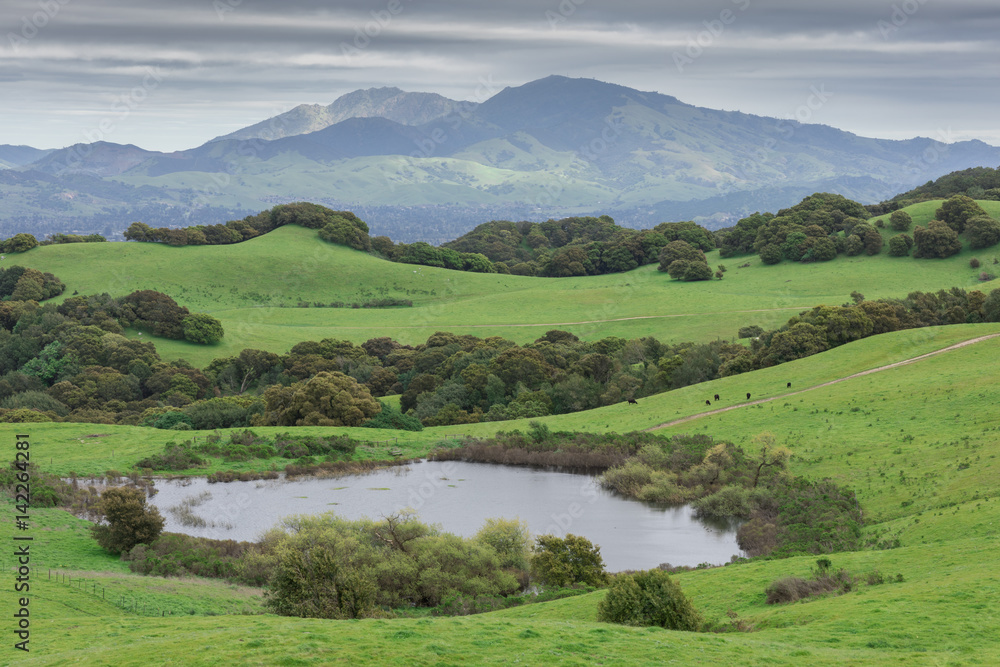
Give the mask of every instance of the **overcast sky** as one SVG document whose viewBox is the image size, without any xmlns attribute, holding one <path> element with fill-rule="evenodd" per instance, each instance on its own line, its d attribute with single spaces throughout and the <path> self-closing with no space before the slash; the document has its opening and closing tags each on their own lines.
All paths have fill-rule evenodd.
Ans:
<svg viewBox="0 0 1000 667">
<path fill-rule="evenodd" d="M 330 104 L 337 96 L 359 88 L 391 86 L 477 102 L 502 89 L 554 74 L 592 78 L 674 96 L 695 105 L 824 123 L 863 135 L 890 138 L 980 139 L 1000 146 L 1000 4 L 995 0 L 358 0 L 335 2 L 288 0 L 3 0 L 0 10 L 0 143 L 50 148 L 99 139 L 163 151 L 189 148 L 304 103 Z M 818 104 L 814 88 L 827 99 Z"/>
</svg>

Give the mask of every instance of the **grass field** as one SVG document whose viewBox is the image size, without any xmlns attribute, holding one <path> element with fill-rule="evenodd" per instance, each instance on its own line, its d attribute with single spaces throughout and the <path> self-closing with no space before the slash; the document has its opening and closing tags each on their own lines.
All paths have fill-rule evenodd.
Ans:
<svg viewBox="0 0 1000 667">
<path fill-rule="evenodd" d="M 602 593 L 472 617 L 333 622 L 238 614 L 259 609 L 259 592 L 209 581 L 133 577 L 92 543 L 83 522 L 55 509 L 35 513 L 36 589 L 32 655 L 16 664 L 213 664 L 225 660 L 246 664 L 377 664 L 392 660 L 409 664 L 489 664 L 514 661 L 529 663 L 687 664 L 866 665 L 878 663 L 948 665 L 993 664 L 1000 648 L 1000 618 L 992 601 L 1000 594 L 1000 497 L 995 488 L 1000 440 L 989 409 L 1000 397 L 993 361 L 1000 351 L 1000 339 L 992 339 L 889 370 L 814 389 L 813 385 L 999 331 L 1000 325 L 965 325 L 881 335 L 777 368 L 695 386 L 625 406 L 543 419 L 552 428 L 608 429 L 646 428 L 673 417 L 699 415 L 706 392 L 727 395 L 744 388 L 772 401 L 699 418 L 664 432 L 704 432 L 749 446 L 752 435 L 768 429 L 793 450 L 792 471 L 813 478 L 830 476 L 858 491 L 872 538 L 899 537 L 902 548 L 832 555 L 833 564 L 862 577 L 876 569 L 888 577 L 903 574 L 904 582 L 865 586 L 844 595 L 774 607 L 764 604 L 764 588 L 780 576 L 807 576 L 816 559 L 807 556 L 678 574 L 678 580 L 706 619 L 725 623 L 730 610 L 758 629 L 752 633 L 689 634 L 597 624 L 596 607 Z M 77 424 L 30 424 L 33 454 L 51 457 L 54 468 L 100 458 L 110 443 L 122 447 L 118 462 L 156 448 L 175 433 Z M 509 422 L 427 430 L 414 435 L 414 453 L 455 429 L 511 428 Z M 175 614 L 161 617 L 126 610 L 99 596 L 110 592 Z M 49 567 L 70 575 L 69 585 L 45 579 Z M 15 605 L 9 586 L 0 593 L 5 609 Z M 0 439 L 9 441 L 18 427 L 4 426 Z M 0 536 L 9 540 L 12 523 L 4 521 Z M 12 556 L 4 552 L 3 567 L 12 568 Z M 141 443 L 125 454 L 125 442 Z M 110 435 L 83 439 L 96 430 Z M 8 652 L 0 660 L 15 664 Z"/>
<path fill-rule="evenodd" d="M 816 557 L 761 561 L 679 574 L 676 578 L 706 619 L 724 624 L 730 611 L 757 631 L 693 634 L 597 623 L 595 613 L 603 592 L 477 616 L 337 622 L 258 615 L 262 591 L 211 580 L 138 577 L 94 544 L 85 522 L 57 509 L 32 510 L 32 653 L 0 649 L 0 664 L 176 665 L 485 664 L 876 665 L 993 665 L 1000 662 L 1000 459 L 1000 431 L 994 406 L 1000 403 L 1000 336 L 903 365 L 820 387 L 819 385 L 1000 331 L 1000 323 L 902 331 L 866 339 L 784 365 L 586 412 L 542 418 L 551 430 L 630 431 L 690 418 L 659 433 L 703 433 L 753 449 L 753 436 L 766 431 L 792 450 L 791 472 L 813 479 L 829 477 L 857 492 L 871 541 L 899 540 L 899 548 L 832 554 L 833 565 L 862 577 L 875 570 L 903 581 L 871 586 L 861 583 L 850 593 L 779 606 L 765 604 L 765 587 L 780 576 L 808 577 Z M 286 349 L 304 329 L 291 319 L 317 317 L 304 339 L 333 336 L 355 339 L 348 320 L 327 323 L 324 316 L 375 318 L 370 334 L 429 332 L 441 328 L 492 336 L 502 330 L 517 340 L 532 340 L 545 329 L 467 327 L 504 317 L 536 325 L 548 311 L 523 305 L 539 300 L 567 318 L 606 308 L 618 313 L 669 314 L 698 309 L 701 315 L 615 323 L 617 334 L 687 338 L 748 323 L 776 324 L 801 307 L 845 301 L 853 288 L 873 297 L 975 284 L 968 252 L 945 261 L 843 257 L 825 265 L 734 268 L 719 282 L 681 286 L 662 279 L 650 266 L 621 276 L 555 280 L 462 274 L 386 263 L 374 279 L 369 257 L 316 242 L 308 230 L 285 229 L 268 236 L 267 251 L 291 258 L 297 249 L 323 253 L 324 260 L 288 278 L 288 290 L 303 288 L 317 301 L 327 279 L 337 299 L 402 282 L 405 271 L 428 293 L 409 295 L 419 307 L 402 311 L 253 308 L 243 299 L 241 273 L 254 261 L 253 242 L 221 249 L 126 245 L 86 247 L 106 254 L 101 272 L 86 273 L 76 246 L 46 247 L 23 255 L 63 278 L 72 290 L 123 293 L 141 287 L 162 289 L 193 309 L 210 309 L 213 298 L 231 336 L 246 341 L 272 330 L 271 349 Z M 166 441 L 206 435 L 89 424 L 0 425 L 0 447 L 12 447 L 15 433 L 30 433 L 33 460 L 51 472 L 89 474 L 128 469 L 139 458 L 161 451 Z M 408 457 L 421 456 L 437 443 L 464 434 L 486 435 L 529 426 L 527 420 L 431 428 L 416 432 L 301 427 L 296 433 L 348 434 L 364 441 L 357 458 L 386 458 L 391 447 Z M 94 286 L 113 279 L 121 251 L 153 271 L 141 285 L 119 282 L 120 290 Z M 9 633 L 16 595 L 9 584 L 0 588 L 1 631 Z M 214 459 L 209 469 L 264 469 L 283 460 L 230 465 Z M 219 251 L 217 270 L 198 273 L 201 253 Z M 937 202 L 910 207 L 916 225 L 933 215 Z M 169 270 L 170 257 L 191 258 L 187 273 Z M 0 564 L 8 573 L 16 566 L 12 549 L 2 549 Z M 0 521 L 0 539 L 11 545 L 13 521 Z M 273 315 L 239 326 L 241 312 Z M 187 287 L 203 278 L 221 285 L 219 290 Z M 165 356 L 183 355 L 184 345 L 160 346 Z M 772 305 L 767 313 L 733 313 L 763 303 Z M 608 334 L 581 325 L 576 332 L 591 338 Z M 454 277 L 454 292 L 429 293 Z M 467 328 L 437 326 L 453 316 Z M 278 285 L 267 283 L 273 298 L 286 298 Z M 619 304 L 605 303 L 627 282 Z M 705 407 L 704 400 L 717 392 L 722 400 Z M 428 318 L 401 325 L 399 316 Z M 274 434 L 286 428 L 259 428 L 258 433 Z M 979 253 L 987 270 L 993 255 Z M 15 515 L 9 502 L 0 511 Z"/>
<path fill-rule="evenodd" d="M 66 293 L 123 295 L 138 289 L 154 289 L 168 294 L 193 311 L 209 312 L 224 324 L 226 338 L 214 347 L 154 338 L 158 351 L 166 359 L 183 358 L 198 366 L 249 347 L 283 353 L 297 342 L 331 337 L 359 342 L 386 335 L 406 344 L 422 343 L 435 331 L 501 336 L 522 343 L 536 339 L 552 328 L 564 329 L 591 341 L 609 335 L 631 338 L 651 335 L 668 342 L 735 338 L 737 328 L 751 323 L 774 329 L 800 310 L 821 304 L 842 304 L 855 289 L 870 298 L 901 297 L 914 290 L 931 291 L 952 287 L 989 289 L 998 283 L 978 283 L 978 271 L 969 268 L 970 249 L 945 260 L 879 257 L 841 257 L 829 263 L 763 265 L 756 256 L 719 260 L 717 251 L 709 254 L 710 265 L 727 264 L 725 280 L 679 284 L 649 265 L 624 274 L 560 279 L 470 273 L 393 263 L 318 240 L 315 230 L 286 226 L 254 240 L 231 246 L 193 246 L 176 248 L 155 244 L 75 244 L 41 247 L 7 260 L 54 273 L 68 285 Z M 369 309 L 297 308 L 297 302 L 361 302 L 382 296 L 412 299 L 413 308 Z M 937 204 L 929 201 L 909 208 L 917 225 L 932 216 Z M 1000 249 L 977 253 L 987 271 Z M 999 218 L 1000 202 L 982 202 Z"/>
</svg>

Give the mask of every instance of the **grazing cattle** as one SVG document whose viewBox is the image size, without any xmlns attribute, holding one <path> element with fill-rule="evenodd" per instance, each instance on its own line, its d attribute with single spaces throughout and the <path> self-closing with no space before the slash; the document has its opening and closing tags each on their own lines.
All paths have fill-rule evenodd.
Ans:
<svg viewBox="0 0 1000 667">
<path fill-rule="evenodd" d="M 710 400 L 706 400 L 705 402 L 707 406 L 709 406 L 711 405 L 711 401 Z"/>
<path fill-rule="evenodd" d="M 747 400 L 750 400 L 751 396 L 750 392 L 749 394 L 748 392 L 746 395 Z"/>
<path fill-rule="evenodd" d="M 714 400 L 717 401 L 721 400 L 720 399 L 720 396 L 717 394 L 714 395 Z"/>
<path fill-rule="evenodd" d="M 637 400 L 633 398 L 629 398 L 627 402 L 629 403 L 627 404 L 637 404 Z"/>
<path fill-rule="evenodd" d="M 786 386 L 788 388 L 790 388 L 792 385 L 791 381 L 790 383 L 789 381 Z"/>
</svg>

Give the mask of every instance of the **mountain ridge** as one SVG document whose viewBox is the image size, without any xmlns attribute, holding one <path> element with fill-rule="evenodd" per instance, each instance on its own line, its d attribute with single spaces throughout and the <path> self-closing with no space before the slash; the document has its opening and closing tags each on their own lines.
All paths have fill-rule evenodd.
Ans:
<svg viewBox="0 0 1000 667">
<path fill-rule="evenodd" d="M 207 143 L 229 140 L 263 139 L 267 141 L 319 131 L 348 119 L 373 117 L 384 118 L 406 125 L 419 125 L 446 115 L 461 104 L 434 93 L 407 92 L 395 87 L 383 87 L 356 90 L 341 96 L 327 106 L 316 104 L 301 104 L 288 111 L 228 134 L 216 137 Z"/>
<path fill-rule="evenodd" d="M 926 137 L 898 141 L 864 137 L 827 126 L 694 106 L 662 93 L 641 91 L 611 83 L 555 76 L 505 88 L 479 104 L 453 101 L 433 94 L 407 93 L 394 88 L 371 88 L 339 97 L 341 113 L 363 113 L 306 133 L 293 134 L 290 121 L 284 137 L 239 139 L 235 132 L 191 149 L 162 153 L 108 143 L 51 152 L 19 169 L 55 174 L 72 161 L 73 171 L 114 180 L 187 208 L 178 225 L 203 216 L 195 210 L 208 207 L 235 212 L 263 210 L 277 203 L 306 200 L 343 209 L 379 209 L 386 214 L 384 228 L 378 213 L 370 222 L 390 235 L 411 240 L 453 238 L 469 230 L 487 210 L 507 219 L 543 219 L 607 213 L 626 225 L 637 226 L 666 220 L 695 219 L 715 228 L 730 223 L 783 193 L 827 190 L 871 204 L 947 173 L 975 166 L 1000 164 L 1000 149 L 977 140 L 945 144 Z M 66 214 L 41 196 L 0 203 L 0 217 L 43 209 L 58 217 Z M 282 119 L 277 116 L 244 129 L 257 131 Z M 394 228 L 409 218 L 411 232 L 401 236 Z M 143 201 L 122 201 L 121 207 L 142 205 Z M 308 115 L 330 107 L 312 106 Z"/>
</svg>

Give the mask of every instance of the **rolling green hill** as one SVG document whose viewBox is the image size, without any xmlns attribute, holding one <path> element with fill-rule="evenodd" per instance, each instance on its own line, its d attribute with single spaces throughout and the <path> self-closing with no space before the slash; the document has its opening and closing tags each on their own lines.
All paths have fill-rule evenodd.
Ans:
<svg viewBox="0 0 1000 667">
<path fill-rule="evenodd" d="M 157 348 L 166 359 L 183 358 L 199 366 L 249 347 L 284 352 L 299 341 L 335 338 L 359 342 L 385 335 L 407 344 L 423 343 L 435 331 L 501 336 L 519 342 L 533 341 L 550 329 L 563 329 L 589 340 L 611 335 L 632 338 L 651 335 L 668 342 L 734 337 L 738 328 L 752 323 L 773 329 L 801 310 L 821 304 L 843 304 L 856 289 L 869 298 L 901 297 L 914 290 L 929 291 L 953 287 L 990 289 L 994 283 L 981 284 L 967 262 L 976 255 L 988 270 L 998 250 L 966 251 L 945 260 L 919 260 L 886 256 L 841 258 L 828 263 L 763 265 L 756 255 L 720 260 L 717 252 L 709 253 L 709 265 L 724 263 L 729 267 L 724 280 L 679 284 L 649 265 L 627 273 L 575 278 L 544 278 L 462 272 L 387 262 L 359 252 L 321 242 L 312 230 L 288 226 L 238 245 L 170 247 L 158 244 L 72 244 L 41 247 L 3 260 L 54 273 L 68 285 L 64 296 L 107 292 L 116 297 L 144 288 L 165 292 L 193 311 L 208 312 L 224 324 L 226 339 L 214 347 L 157 339 Z M 363 301 L 381 296 L 411 299 L 415 307 L 386 309 L 296 308 L 299 302 Z M 915 224 L 927 223 L 940 202 L 925 202 L 909 208 Z M 991 214 L 1000 217 L 1000 202 L 980 202 Z"/>
<path fill-rule="evenodd" d="M 32 628 L 33 652 L 16 664 L 56 664 L 70 660 L 96 664 L 215 664 L 223 660 L 247 664 L 379 664 L 390 660 L 415 664 L 490 664 L 518 660 L 526 663 L 691 664 L 865 665 L 881 663 L 952 665 L 992 664 L 1000 649 L 1000 616 L 992 602 L 1000 592 L 1000 499 L 995 490 L 1000 442 L 990 408 L 1000 397 L 994 361 L 1000 351 L 999 336 L 899 366 L 820 387 L 827 382 L 1000 332 L 1000 324 L 910 330 L 873 337 L 785 365 L 691 387 L 624 405 L 540 420 L 554 429 L 617 430 L 652 427 L 671 419 L 696 417 L 665 432 L 707 433 L 749 446 L 752 436 L 767 429 L 793 450 L 792 472 L 811 478 L 831 477 L 857 491 L 872 540 L 900 539 L 900 548 L 831 554 L 832 563 L 862 577 L 875 570 L 902 583 L 862 584 L 848 594 L 777 606 L 765 605 L 764 588 L 778 577 L 809 575 L 815 556 L 761 561 L 676 575 L 684 590 L 707 619 L 725 622 L 730 611 L 757 629 L 750 633 L 696 634 L 622 627 L 595 622 L 601 593 L 465 618 L 432 618 L 335 622 L 270 616 L 212 616 L 235 611 L 233 601 L 254 609 L 253 590 L 232 591 L 228 604 L 217 582 L 181 582 L 125 577 L 121 563 L 101 554 L 76 520 L 57 510 L 40 510 L 36 519 L 38 588 Z M 65 458 L 106 462 L 109 448 L 132 442 L 133 450 L 115 453 L 118 465 L 129 462 L 168 435 L 104 425 L 28 425 L 39 460 L 52 456 L 54 469 L 66 468 Z M 191 607 L 186 616 L 162 617 L 127 613 L 100 600 L 101 585 L 117 586 L 150 601 Z M 431 429 L 415 435 L 415 451 L 448 434 L 473 429 L 482 434 L 515 426 L 507 422 Z M 43 573 L 51 566 L 98 586 L 95 592 L 47 580 Z M 19 426 L 3 425 L 0 440 L 10 442 Z M 724 399 L 707 409 L 701 398 L 718 392 Z M 741 405 L 744 390 L 767 402 Z M 8 607 L 14 604 L 9 587 L 0 596 Z M 4 522 L 0 534 L 9 539 L 12 524 Z M 12 557 L 5 553 L 0 563 L 9 568 Z M 722 406 L 732 410 L 701 415 Z"/>
</svg>

